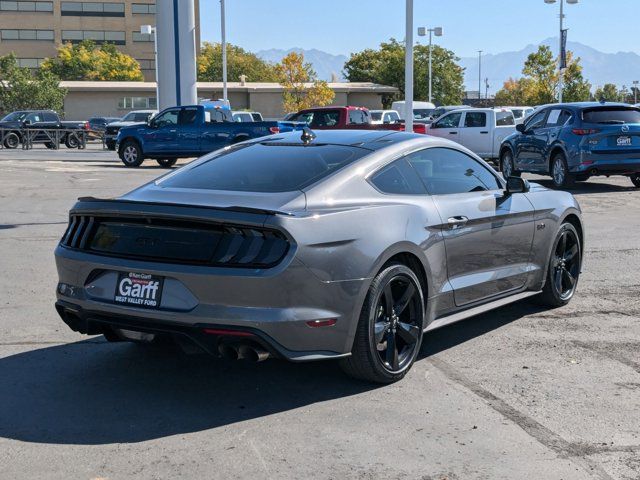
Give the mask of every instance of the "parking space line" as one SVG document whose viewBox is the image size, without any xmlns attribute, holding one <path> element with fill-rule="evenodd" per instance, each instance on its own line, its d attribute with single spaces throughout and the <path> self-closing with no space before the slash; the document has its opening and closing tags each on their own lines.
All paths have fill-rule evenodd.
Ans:
<svg viewBox="0 0 640 480">
<path fill-rule="evenodd" d="M 555 452 L 561 457 L 569 459 L 580 467 L 592 478 L 603 480 L 612 480 L 614 479 L 598 464 L 585 456 L 591 453 L 589 445 L 569 442 L 534 419 L 513 407 L 480 385 L 467 378 L 450 364 L 432 355 L 428 361 L 448 378 L 464 387 L 487 402 L 490 407 L 498 413 L 518 426 L 539 443 Z"/>
</svg>

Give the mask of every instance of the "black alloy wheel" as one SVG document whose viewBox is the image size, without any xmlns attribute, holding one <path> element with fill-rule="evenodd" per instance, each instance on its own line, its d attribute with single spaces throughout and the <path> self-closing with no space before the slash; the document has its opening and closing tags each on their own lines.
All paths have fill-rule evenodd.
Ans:
<svg viewBox="0 0 640 480">
<path fill-rule="evenodd" d="M 542 296 L 545 303 L 552 306 L 562 306 L 567 304 L 571 299 L 575 293 L 581 269 L 581 244 L 575 227 L 569 223 L 564 223 L 561 227 L 555 239 L 549 263 L 547 277 Z"/>
<path fill-rule="evenodd" d="M 343 369 L 349 374 L 357 378 L 380 383 L 389 383 L 399 380 L 409 371 L 418 354 L 422 338 L 425 310 L 421 284 L 415 274 L 408 266 L 399 263 L 390 265 L 381 271 L 373 281 L 363 307 L 351 357 L 342 362 Z"/>
</svg>

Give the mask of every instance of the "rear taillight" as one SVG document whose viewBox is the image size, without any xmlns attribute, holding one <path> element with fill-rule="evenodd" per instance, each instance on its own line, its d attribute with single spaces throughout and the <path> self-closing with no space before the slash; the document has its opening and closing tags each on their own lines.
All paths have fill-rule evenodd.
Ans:
<svg viewBox="0 0 640 480">
<path fill-rule="evenodd" d="M 572 133 L 582 136 L 587 135 L 598 133 L 600 131 L 597 129 L 580 129 L 574 128 L 573 130 L 572 128 Z"/>
<path fill-rule="evenodd" d="M 84 125 L 84 129 L 86 130 L 90 130 L 90 126 L 88 122 L 85 122 Z"/>
<path fill-rule="evenodd" d="M 414 127 L 414 133 L 425 134 L 426 134 L 426 125 L 422 124 L 415 124 Z"/>
<path fill-rule="evenodd" d="M 280 128 L 277 126 L 273 126 L 269 128 L 269 130 L 272 134 L 276 134 L 280 132 Z"/>
</svg>

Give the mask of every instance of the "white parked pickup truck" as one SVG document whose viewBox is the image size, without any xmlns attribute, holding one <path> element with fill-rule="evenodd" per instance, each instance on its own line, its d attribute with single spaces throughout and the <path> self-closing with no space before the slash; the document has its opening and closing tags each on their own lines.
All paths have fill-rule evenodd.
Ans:
<svg viewBox="0 0 640 480">
<path fill-rule="evenodd" d="M 499 151 L 502 140 L 515 131 L 515 120 L 512 112 L 506 109 L 492 108 L 472 108 L 463 110 L 456 110 L 442 116 L 427 127 L 427 134 L 452 140 L 464 146 L 484 159 L 494 159 L 499 157 Z"/>
</svg>

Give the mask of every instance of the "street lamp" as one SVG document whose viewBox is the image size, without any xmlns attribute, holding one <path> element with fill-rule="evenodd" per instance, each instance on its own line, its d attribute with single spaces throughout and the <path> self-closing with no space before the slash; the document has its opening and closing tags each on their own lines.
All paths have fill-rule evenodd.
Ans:
<svg viewBox="0 0 640 480">
<path fill-rule="evenodd" d="M 221 10 L 221 38 L 222 60 L 223 91 L 223 99 L 225 102 L 228 100 L 227 95 L 227 60 L 226 37 L 226 28 L 225 5 L 225 0 L 220 0 Z"/>
<path fill-rule="evenodd" d="M 481 59 L 483 51 L 482 50 L 478 50 L 478 59 L 479 63 L 478 72 L 478 99 L 481 100 L 481 89 L 482 91 L 481 82 Z"/>
<path fill-rule="evenodd" d="M 405 116 L 405 131 L 409 132 L 413 132 L 413 27 L 413 0 L 406 0 L 405 21 Z"/>
<path fill-rule="evenodd" d="M 432 103 L 432 35 L 439 37 L 443 35 L 443 31 L 442 27 L 428 28 L 422 27 L 418 27 L 418 36 L 425 36 L 427 31 L 429 35 L 429 45 L 428 76 L 429 80 L 428 93 L 428 101 Z"/>
<path fill-rule="evenodd" d="M 559 74 L 558 89 L 558 103 L 562 103 L 563 86 L 563 82 L 562 61 L 561 57 L 563 46 L 563 36 L 564 4 L 564 0 L 560 0 L 560 7 L 559 22 L 560 26 L 559 45 L 559 53 L 558 70 Z M 579 0 L 566 0 L 567 4 L 577 4 Z M 544 0 L 545 3 L 550 4 L 554 4 L 558 0 Z"/>
<path fill-rule="evenodd" d="M 154 42 L 154 62 L 155 70 L 156 92 L 156 108 L 159 108 L 160 103 L 159 94 L 158 64 L 157 45 L 157 31 L 155 26 L 149 25 L 142 25 L 140 28 L 140 33 L 144 35 L 149 35 L 153 34 Z"/>
</svg>

